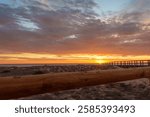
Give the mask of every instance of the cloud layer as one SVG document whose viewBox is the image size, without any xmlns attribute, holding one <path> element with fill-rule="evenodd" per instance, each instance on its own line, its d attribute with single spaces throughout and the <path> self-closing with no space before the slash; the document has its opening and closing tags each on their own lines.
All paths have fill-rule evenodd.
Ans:
<svg viewBox="0 0 150 117">
<path fill-rule="evenodd" d="M 149 0 L 135 0 L 135 2 L 131 1 L 131 3 L 123 10 L 114 15 L 110 19 L 103 20 L 102 16 L 95 11 L 94 8 L 100 6 L 93 0 L 30 0 L 14 0 L 11 2 L 0 2 L 0 53 L 37 53 L 62 54 L 110 54 L 133 55 L 148 55 L 150 52 L 150 5 Z"/>
</svg>

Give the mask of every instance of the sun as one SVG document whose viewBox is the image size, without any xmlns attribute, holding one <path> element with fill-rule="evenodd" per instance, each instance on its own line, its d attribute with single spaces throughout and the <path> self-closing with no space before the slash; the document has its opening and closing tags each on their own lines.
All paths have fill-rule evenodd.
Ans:
<svg viewBox="0 0 150 117">
<path fill-rule="evenodd" d="M 101 64 L 109 62 L 107 60 L 99 59 L 100 60 L 95 60 L 96 63 Z"/>
</svg>

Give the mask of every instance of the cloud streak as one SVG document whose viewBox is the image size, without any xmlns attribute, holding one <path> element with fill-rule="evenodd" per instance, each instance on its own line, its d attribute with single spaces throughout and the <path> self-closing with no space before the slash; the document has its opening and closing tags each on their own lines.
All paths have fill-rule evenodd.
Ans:
<svg viewBox="0 0 150 117">
<path fill-rule="evenodd" d="M 36 53 L 59 54 L 57 55 L 66 54 L 108 54 L 131 55 L 147 55 L 150 51 L 150 39 L 150 11 L 149 0 L 136 0 L 136 2 L 132 2 L 127 6 L 128 10 L 124 10 L 109 19 L 105 20 L 93 9 L 99 5 L 93 0 L 30 0 L 14 0 L 14 2 L 8 3 L 0 2 L 0 53 Z"/>
</svg>

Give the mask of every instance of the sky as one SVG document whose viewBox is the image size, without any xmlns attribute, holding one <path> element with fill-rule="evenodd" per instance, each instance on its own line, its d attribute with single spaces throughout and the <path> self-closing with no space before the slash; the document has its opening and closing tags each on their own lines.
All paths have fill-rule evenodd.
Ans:
<svg viewBox="0 0 150 117">
<path fill-rule="evenodd" d="M 23 64 L 28 63 L 100 63 L 112 60 L 145 59 L 150 59 L 150 0 L 0 0 L 0 64 L 14 64 L 19 63 Z"/>
</svg>

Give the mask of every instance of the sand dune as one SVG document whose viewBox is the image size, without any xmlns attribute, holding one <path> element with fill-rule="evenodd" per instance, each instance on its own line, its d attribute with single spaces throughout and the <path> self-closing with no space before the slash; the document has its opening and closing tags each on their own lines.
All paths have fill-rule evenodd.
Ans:
<svg viewBox="0 0 150 117">
<path fill-rule="evenodd" d="M 0 99 L 8 99 L 21 97 L 28 96 L 36 94 L 40 94 L 48 92 L 53 92 L 58 91 L 71 89 L 83 87 L 87 86 L 91 86 L 109 83 L 136 79 L 143 78 L 150 78 L 150 67 L 147 67 L 143 68 L 135 68 L 127 69 L 111 70 L 107 70 L 87 72 L 81 72 L 57 73 L 53 73 L 41 75 L 33 75 L 18 77 L 10 77 L 0 78 Z"/>
</svg>

